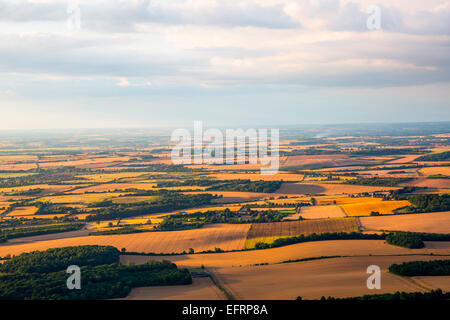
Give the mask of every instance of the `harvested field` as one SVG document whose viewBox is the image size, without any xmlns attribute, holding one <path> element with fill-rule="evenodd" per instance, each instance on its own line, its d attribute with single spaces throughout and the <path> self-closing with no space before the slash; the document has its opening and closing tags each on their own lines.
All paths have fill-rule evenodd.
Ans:
<svg viewBox="0 0 450 320">
<path fill-rule="evenodd" d="M 429 167 L 420 169 L 419 172 L 426 176 L 436 175 L 441 174 L 446 176 L 450 176 L 450 167 L 446 166 L 447 167 Z"/>
<path fill-rule="evenodd" d="M 301 207 L 300 212 L 300 216 L 304 218 L 305 219 L 312 219 L 335 218 L 344 217 L 346 216 L 343 210 L 338 206 L 332 205 L 328 205 L 330 206 L 311 206 Z"/>
<path fill-rule="evenodd" d="M 450 179 L 435 179 L 419 178 L 417 179 L 399 184 L 399 186 L 407 186 L 424 187 L 440 189 L 446 189 L 450 188 Z"/>
<path fill-rule="evenodd" d="M 343 166 L 362 163 L 363 161 L 354 158 L 350 158 L 346 155 L 299 155 L 295 156 L 288 156 L 286 160 L 280 164 L 284 167 L 297 166 L 307 168 L 332 167 Z"/>
<path fill-rule="evenodd" d="M 42 184 L 38 184 L 36 185 L 21 186 L 6 188 L 0 188 L 0 193 L 5 192 L 5 193 L 26 191 L 34 189 L 43 189 L 42 193 L 46 194 L 51 193 L 55 193 L 64 192 L 72 189 L 78 186 L 76 185 L 54 185 Z"/>
<path fill-rule="evenodd" d="M 8 243 L 0 245 L 0 256 L 11 254 L 18 254 L 22 252 L 28 252 L 36 250 L 76 245 L 110 245 L 120 249 L 125 247 L 127 251 L 142 252 L 168 253 L 188 251 L 190 247 L 197 251 L 202 251 L 213 250 L 217 247 L 223 250 L 239 250 L 244 248 L 245 241 L 250 225 L 248 224 L 214 224 L 199 229 L 164 232 L 150 232 L 118 235 L 96 236 L 76 237 L 76 238 L 42 241 L 24 244 L 12 245 Z"/>
<path fill-rule="evenodd" d="M 22 207 L 18 207 L 14 208 L 15 209 L 6 215 L 9 217 L 17 217 L 28 216 L 32 216 L 37 212 L 38 208 L 34 206 L 26 206 Z"/>
<path fill-rule="evenodd" d="M 412 277 L 413 280 L 426 287 L 432 289 L 437 290 L 435 289 L 440 289 L 445 292 L 450 292 L 450 276 L 418 276 L 416 277 Z"/>
<path fill-rule="evenodd" d="M 108 163 L 117 162 L 124 162 L 128 161 L 131 157 L 124 157 L 114 156 L 112 157 L 106 157 L 92 158 L 76 160 L 71 161 L 49 162 L 39 162 L 39 166 L 43 168 L 63 167 L 68 166 L 78 166 L 91 165 Z"/>
<path fill-rule="evenodd" d="M 410 249 L 389 245 L 383 240 L 334 240 L 332 241 L 321 241 L 300 243 L 282 247 L 260 250 L 243 251 L 208 254 L 181 255 L 179 256 L 157 256 L 151 257 L 160 260 L 169 260 L 181 267 L 199 267 L 202 265 L 213 268 L 245 266 L 266 263 L 272 264 L 290 260 L 296 260 L 314 257 L 329 256 L 364 256 L 405 255 L 412 255 L 414 258 L 418 254 L 450 255 L 450 242 L 426 242 L 426 247 L 422 249 Z M 147 261 L 149 257 L 141 256 L 130 256 L 126 255 L 121 257 L 121 262 L 126 263 L 130 261 L 137 263 L 143 263 Z"/>
<path fill-rule="evenodd" d="M 60 196 L 56 196 L 44 197 L 39 200 L 42 201 L 53 203 L 92 203 L 110 199 L 127 193 L 111 193 L 105 192 L 107 193 L 99 193 L 77 194 L 69 194 Z"/>
<path fill-rule="evenodd" d="M 438 212 L 434 213 L 427 213 L 415 214 L 399 215 L 379 217 L 362 217 L 360 220 L 362 227 L 372 230 L 392 230 L 418 232 L 439 233 L 450 233 L 450 212 Z"/>
<path fill-rule="evenodd" d="M 369 216 L 373 212 L 378 212 L 383 215 L 390 214 L 394 214 L 393 210 L 410 205 L 410 202 L 405 200 L 395 201 L 383 201 L 379 198 L 372 198 L 371 201 L 364 202 L 359 202 L 340 205 L 340 206 L 345 212 L 349 216 Z"/>
<path fill-rule="evenodd" d="M 225 294 L 217 288 L 209 277 L 204 277 L 202 278 L 193 278 L 193 283 L 190 285 L 162 286 L 145 287 L 135 288 L 132 290 L 128 296 L 119 300 L 222 300 L 226 299 Z"/>
<path fill-rule="evenodd" d="M 82 178 L 88 180 L 92 182 L 107 182 L 120 179 L 127 178 L 132 178 L 139 177 L 144 175 L 148 175 L 150 173 L 142 172 L 118 172 L 114 173 L 103 173 L 99 174 L 81 175 L 77 176 L 78 178 Z"/>
<path fill-rule="evenodd" d="M 249 266 L 238 268 L 215 268 L 214 273 L 221 284 L 235 299 L 285 299 L 292 300 L 300 296 L 305 299 L 319 299 L 323 296 L 344 297 L 360 296 L 366 294 L 374 294 L 374 290 L 368 290 L 366 282 L 368 276 L 366 270 L 369 265 L 378 265 L 382 270 L 382 288 L 375 293 L 393 293 L 397 291 L 413 292 L 418 291 L 424 292 L 425 289 L 401 277 L 389 273 L 388 268 L 390 264 L 416 260 L 431 260 L 438 259 L 438 257 L 422 256 L 415 256 L 411 257 L 354 257 L 338 258 L 260 266 Z"/>
<path fill-rule="evenodd" d="M 349 232 L 358 231 L 359 225 L 357 219 L 353 218 L 338 218 L 334 219 L 307 220 L 301 221 L 290 221 L 266 223 L 255 223 L 251 225 L 247 238 L 247 239 L 251 239 L 265 237 L 278 237 L 289 236 L 306 235 L 314 233 L 318 234 L 330 232 Z"/>
<path fill-rule="evenodd" d="M 366 192 L 383 191 L 394 190 L 399 188 L 393 187 L 386 187 L 364 186 L 355 185 L 337 184 L 317 184 L 295 183 L 283 183 L 280 189 L 277 190 L 276 193 L 283 194 L 322 194 L 327 195 L 350 194 L 354 194 Z"/>
</svg>

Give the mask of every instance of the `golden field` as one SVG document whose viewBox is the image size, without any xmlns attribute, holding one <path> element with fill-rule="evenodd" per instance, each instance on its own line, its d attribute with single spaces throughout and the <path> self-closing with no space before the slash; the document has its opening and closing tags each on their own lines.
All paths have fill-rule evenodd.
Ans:
<svg viewBox="0 0 450 320">
<path fill-rule="evenodd" d="M 450 176 L 450 167 L 446 166 L 444 167 L 428 167 L 420 169 L 419 172 L 426 176 L 439 175 L 439 174 L 441 175 Z"/>
<path fill-rule="evenodd" d="M 361 226 L 370 230 L 382 230 L 405 231 L 417 232 L 436 233 L 449 233 L 450 229 L 450 212 L 436 212 L 434 213 L 428 213 L 412 214 L 376 217 L 364 217 L 360 218 Z"/>
<path fill-rule="evenodd" d="M 209 277 L 203 278 L 193 278 L 192 285 L 161 286 L 144 287 L 134 288 L 127 297 L 117 300 L 225 300 L 226 298 L 223 292 L 219 290 Z"/>
<path fill-rule="evenodd" d="M 394 214 L 393 210 L 410 205 L 411 205 L 409 201 L 404 200 L 396 201 L 383 201 L 379 198 L 372 198 L 370 201 L 351 203 L 339 205 L 345 212 L 349 216 L 369 216 L 373 212 L 378 212 L 383 215 L 388 214 Z"/>
<path fill-rule="evenodd" d="M 7 214 L 8 217 L 20 217 L 33 216 L 38 210 L 38 208 L 34 206 L 26 206 L 22 207 L 17 207 L 12 211 Z"/>
<path fill-rule="evenodd" d="M 334 205 L 328 205 L 326 206 L 309 206 L 301 207 L 300 210 L 300 216 L 305 219 L 317 219 L 332 218 L 336 218 L 345 217 L 346 215 L 344 211 L 343 211 L 341 207 Z"/>
<path fill-rule="evenodd" d="M 117 197 L 121 195 L 125 195 L 127 193 L 111 192 L 106 192 L 104 193 L 98 193 L 76 194 L 69 194 L 58 196 L 54 196 L 44 197 L 40 199 L 40 201 L 60 204 L 65 203 L 90 203 L 99 202 L 104 200 L 108 200 Z"/>
<path fill-rule="evenodd" d="M 319 299 L 323 296 L 344 297 L 352 297 L 375 293 L 368 289 L 366 283 L 368 276 L 366 270 L 369 265 L 375 264 L 381 267 L 382 287 L 376 293 L 388 293 L 397 291 L 416 292 L 422 292 L 426 290 L 413 282 L 387 272 L 390 264 L 415 260 L 432 260 L 439 259 L 439 257 L 421 256 L 412 256 L 408 257 L 350 257 L 319 260 L 260 266 L 228 267 L 214 269 L 214 274 L 223 287 L 236 299 L 262 299 L 275 300 L 282 299 L 293 300 L 300 296 L 305 299 Z"/>
<path fill-rule="evenodd" d="M 337 218 L 335 219 L 302 220 L 300 221 L 289 221 L 265 223 L 254 223 L 252 224 L 248 234 L 247 239 L 251 239 L 265 237 L 275 237 L 306 235 L 316 233 L 316 234 L 338 232 L 358 232 L 359 226 L 357 219 L 353 218 Z"/>
</svg>

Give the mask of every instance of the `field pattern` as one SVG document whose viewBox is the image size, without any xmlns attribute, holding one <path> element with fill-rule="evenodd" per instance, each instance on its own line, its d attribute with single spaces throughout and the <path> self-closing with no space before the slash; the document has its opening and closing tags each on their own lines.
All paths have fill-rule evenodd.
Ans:
<svg viewBox="0 0 450 320">
<path fill-rule="evenodd" d="M 16 245 L 4 244 L 0 245 L 0 256 L 18 254 L 22 252 L 28 252 L 36 250 L 44 250 L 52 248 L 75 245 L 110 245 L 120 249 L 124 248 L 128 251 L 138 252 L 169 253 L 180 253 L 188 250 L 192 248 L 196 251 L 200 251 L 215 250 L 216 247 L 225 250 L 239 250 L 244 248 L 245 241 L 250 225 L 248 224 L 219 224 L 215 225 L 209 225 L 199 229 L 178 231 L 162 232 L 149 232 L 119 235 L 97 236 L 89 236 L 36 242 Z"/>
<path fill-rule="evenodd" d="M 378 212 L 383 215 L 392 214 L 394 213 L 393 210 L 410 205 L 409 201 L 404 200 L 396 201 L 383 201 L 380 199 L 373 199 L 372 201 L 356 203 L 352 203 L 341 205 L 340 206 L 345 212 L 349 216 L 369 216 L 373 212 Z"/>
<path fill-rule="evenodd" d="M 335 219 L 306 220 L 300 221 L 290 221 L 266 223 L 255 223 L 251 225 L 247 238 L 247 239 L 251 239 L 267 237 L 281 237 L 302 235 L 326 233 L 341 232 L 354 232 L 358 231 L 359 225 L 357 219 L 353 218 L 339 218 Z"/>
<path fill-rule="evenodd" d="M 330 205 L 326 206 L 311 206 L 301 207 L 300 212 L 300 216 L 305 219 L 316 219 L 333 218 L 337 218 L 344 217 L 346 216 L 344 212 L 339 206 L 333 205 Z"/>
</svg>

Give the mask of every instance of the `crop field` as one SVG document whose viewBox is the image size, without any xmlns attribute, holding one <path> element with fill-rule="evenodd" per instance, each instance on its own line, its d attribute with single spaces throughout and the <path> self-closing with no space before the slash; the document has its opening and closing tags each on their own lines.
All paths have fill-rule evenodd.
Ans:
<svg viewBox="0 0 450 320">
<path fill-rule="evenodd" d="M 401 247 L 389 245 L 383 240 L 333 240 L 331 241 L 322 241 L 299 243 L 287 246 L 280 247 L 261 250 L 257 250 L 217 253 L 213 254 L 202 254 L 171 256 L 153 256 L 152 259 L 165 260 L 171 261 L 182 267 L 195 268 L 203 265 L 208 268 L 233 267 L 250 266 L 263 263 L 274 264 L 290 261 L 315 257 L 332 256 L 367 256 L 410 255 L 414 258 L 417 254 L 450 255 L 450 242 L 426 242 L 426 248 L 413 250 Z M 124 263 L 132 262 L 139 263 L 147 262 L 149 257 L 141 256 L 122 256 L 120 260 Z"/>
<path fill-rule="evenodd" d="M 142 176 L 147 174 L 149 173 L 141 172 L 118 172 L 116 173 L 109 173 L 95 174 L 85 175 L 75 176 L 78 178 L 82 178 L 88 180 L 92 182 L 107 182 L 120 179 L 127 178 L 133 178 Z"/>
<path fill-rule="evenodd" d="M 42 167 L 49 168 L 54 167 L 73 166 L 78 167 L 80 166 L 91 165 L 118 162 L 128 161 L 131 158 L 127 157 L 103 157 L 99 158 L 93 158 L 77 160 L 70 161 L 50 162 L 39 162 L 39 166 Z"/>
<path fill-rule="evenodd" d="M 195 191 L 193 192 L 185 192 L 185 194 L 196 194 L 207 193 L 215 195 L 222 196 L 221 198 L 213 199 L 212 202 L 215 203 L 226 203 L 241 202 L 245 202 L 263 199 L 275 196 L 270 193 L 243 192 L 227 191 L 209 191 L 199 192 Z"/>
<path fill-rule="evenodd" d="M 128 251 L 139 252 L 170 253 L 174 252 L 179 253 L 187 251 L 191 248 L 198 252 L 220 248 L 223 250 L 238 250 L 243 249 L 250 224 L 219 224 L 215 225 L 209 225 L 199 229 L 164 232 L 149 232 L 118 235 L 96 236 L 90 236 L 44 241 L 13 245 L 0 244 L 0 257 L 9 254 L 15 254 L 37 250 L 75 245 L 110 245 L 120 249 L 124 248 Z"/>
<path fill-rule="evenodd" d="M 437 175 L 441 175 L 450 176 L 450 167 L 448 166 L 444 166 L 446 167 L 429 167 L 423 168 L 419 170 L 423 175 L 428 176 Z"/>
<path fill-rule="evenodd" d="M 211 174 L 207 176 L 213 177 L 219 180 L 239 180 L 237 179 L 246 180 L 257 181 L 261 180 L 270 181 L 277 181 L 281 180 L 286 181 L 302 181 L 305 175 L 299 174 L 295 174 L 279 172 L 279 173 L 272 175 L 262 175 L 258 172 L 256 173 L 225 173 Z"/>
<path fill-rule="evenodd" d="M 123 193 L 115 192 L 117 193 L 109 192 L 99 193 L 75 194 L 70 194 L 58 196 L 52 196 L 41 198 L 41 201 L 60 204 L 65 203 L 92 203 L 110 199 L 117 197 L 121 195 L 125 195 L 127 193 Z"/>
<path fill-rule="evenodd" d="M 109 192 L 117 190 L 133 189 L 146 190 L 153 190 L 157 183 L 108 183 L 104 184 L 75 189 L 69 193 L 77 194 L 91 192 Z"/>
<path fill-rule="evenodd" d="M 393 210 L 410 205 L 410 202 L 405 200 L 395 201 L 381 201 L 383 199 L 375 198 L 370 201 L 364 202 L 360 202 L 344 204 L 340 205 L 340 206 L 345 212 L 349 216 L 369 216 L 373 212 L 378 212 L 381 214 L 385 215 L 394 213 Z"/>
<path fill-rule="evenodd" d="M 248 234 L 247 239 L 252 239 L 266 237 L 278 237 L 289 236 L 306 235 L 314 233 L 318 234 L 322 233 L 343 232 L 349 232 L 358 231 L 359 227 L 357 219 L 353 218 L 336 218 L 334 219 L 329 219 L 294 221 L 290 221 L 266 223 L 254 223 L 252 224 Z"/>
<path fill-rule="evenodd" d="M 436 212 L 432 213 L 411 214 L 377 217 L 364 217 L 360 218 L 361 226 L 370 230 L 382 230 L 405 231 L 417 232 L 436 233 L 450 233 L 450 212 Z"/>
<path fill-rule="evenodd" d="M 369 290 L 366 285 L 367 277 L 366 266 L 374 264 L 379 265 L 381 269 L 382 287 L 376 293 L 386 293 L 398 291 L 415 292 L 422 292 L 426 290 L 413 282 L 406 281 L 402 278 L 387 272 L 390 264 L 416 260 L 434 260 L 440 258 L 427 256 L 413 256 L 411 257 L 351 257 L 327 259 L 260 266 L 246 266 L 239 268 L 219 268 L 215 270 L 214 274 L 227 291 L 236 299 L 264 299 L 273 300 L 282 299 L 293 300 L 300 296 L 305 299 L 319 299 L 323 296 L 346 297 L 360 296 L 367 294 L 373 294 L 373 290 Z"/>
<path fill-rule="evenodd" d="M 364 186 L 355 185 L 337 184 L 324 184 L 326 183 L 318 184 L 296 183 L 283 183 L 280 189 L 277 190 L 276 193 L 283 194 L 319 194 L 330 195 L 349 194 L 369 192 L 394 190 L 399 188 L 393 187 L 386 187 Z"/>
<path fill-rule="evenodd" d="M 406 182 L 400 184 L 400 186 L 406 186 L 423 187 L 441 189 L 446 189 L 450 188 L 450 179 L 435 179 L 419 178 L 414 180 Z"/>
<path fill-rule="evenodd" d="M 193 285 L 158 286 L 134 288 L 127 297 L 119 300 L 225 300 L 226 298 L 223 292 L 221 292 L 208 276 L 203 278 L 193 278 Z"/>
<path fill-rule="evenodd" d="M 311 206 L 301 207 L 300 212 L 300 216 L 305 219 L 316 219 L 333 218 L 337 218 L 344 217 L 346 216 L 344 211 L 338 206 L 333 205 L 330 205 L 326 206 Z"/>
<path fill-rule="evenodd" d="M 41 184 L 37 184 L 39 185 L 35 185 L 21 186 L 4 188 L 0 188 L 0 193 L 22 192 L 34 189 L 42 189 L 42 193 L 46 194 L 47 193 L 54 193 L 65 192 L 79 186 L 73 185 L 55 185 Z"/>
<path fill-rule="evenodd" d="M 22 207 L 17 207 L 12 211 L 7 214 L 8 217 L 23 217 L 32 216 L 37 212 L 38 208 L 33 206 L 26 206 Z"/>
</svg>

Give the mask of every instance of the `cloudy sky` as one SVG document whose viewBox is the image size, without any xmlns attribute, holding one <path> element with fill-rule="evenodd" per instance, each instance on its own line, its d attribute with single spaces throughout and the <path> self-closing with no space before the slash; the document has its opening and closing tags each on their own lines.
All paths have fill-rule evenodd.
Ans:
<svg viewBox="0 0 450 320">
<path fill-rule="evenodd" d="M 0 129 L 138 127 L 184 125 L 200 119 L 208 125 L 227 125 L 274 126 L 287 124 L 322 123 L 432 121 L 450 121 L 450 0 L 442 0 L 194 0 L 0 0 Z M 377 17 L 374 5 L 379 8 L 380 29 L 368 28 L 367 21 L 375 23 Z"/>
</svg>

